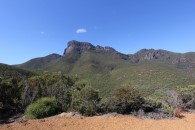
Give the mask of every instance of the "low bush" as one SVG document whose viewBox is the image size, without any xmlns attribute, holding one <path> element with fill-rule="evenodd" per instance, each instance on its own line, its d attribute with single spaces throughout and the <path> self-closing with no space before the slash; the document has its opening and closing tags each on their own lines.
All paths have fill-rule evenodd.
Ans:
<svg viewBox="0 0 195 130">
<path fill-rule="evenodd" d="M 166 114 L 171 115 L 169 116 L 173 116 L 174 109 L 173 106 L 171 106 L 167 104 L 163 103 L 162 106 L 162 107 L 161 111 L 165 113 Z"/>
<path fill-rule="evenodd" d="M 46 117 L 56 114 L 58 112 L 58 108 L 56 99 L 54 98 L 49 98 L 45 97 L 45 98 L 38 99 L 38 100 L 28 106 L 25 112 L 25 118 L 30 119 L 37 119 Z"/>
<path fill-rule="evenodd" d="M 108 98 L 103 98 L 98 105 L 98 112 L 104 114 L 116 112 L 116 105 L 117 103 L 115 98 L 113 97 L 106 97 Z"/>
<path fill-rule="evenodd" d="M 149 97 L 150 98 L 145 99 L 144 103 L 142 105 L 142 109 L 143 109 L 145 113 L 150 112 L 161 113 L 171 116 L 173 115 L 173 107 L 158 99 Z"/>
</svg>

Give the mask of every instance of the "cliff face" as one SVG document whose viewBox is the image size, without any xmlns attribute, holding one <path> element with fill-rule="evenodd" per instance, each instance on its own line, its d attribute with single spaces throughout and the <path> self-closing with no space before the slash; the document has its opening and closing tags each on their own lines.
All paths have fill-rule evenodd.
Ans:
<svg viewBox="0 0 195 130">
<path fill-rule="evenodd" d="M 91 44 L 92 43 L 85 42 L 81 42 L 73 40 L 71 41 L 70 42 L 69 40 L 68 45 L 64 52 L 64 56 L 72 52 L 83 53 L 84 53 L 91 50 L 98 52 L 116 52 L 116 50 L 111 47 L 104 47 L 97 45 L 96 47 Z"/>
<path fill-rule="evenodd" d="M 81 42 L 73 40 L 71 41 L 70 42 L 69 40 L 68 45 L 64 52 L 64 55 L 68 54 L 72 52 L 79 52 L 80 53 L 85 52 L 91 50 L 95 48 L 91 43 L 85 42 Z"/>
</svg>

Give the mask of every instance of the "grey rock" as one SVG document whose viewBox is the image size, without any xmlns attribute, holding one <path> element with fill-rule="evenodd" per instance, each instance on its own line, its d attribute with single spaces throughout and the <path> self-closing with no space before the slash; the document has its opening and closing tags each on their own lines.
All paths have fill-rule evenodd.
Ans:
<svg viewBox="0 0 195 130">
<path fill-rule="evenodd" d="M 95 48 L 91 43 L 85 42 L 81 42 L 74 40 L 68 42 L 68 47 L 65 49 L 64 54 L 65 55 L 66 55 L 72 52 L 76 52 L 80 53 L 89 51 L 90 50 L 94 50 Z"/>
<path fill-rule="evenodd" d="M 116 50 L 111 47 L 104 47 L 97 45 L 99 46 L 96 46 L 95 50 L 98 51 L 112 52 L 116 52 Z"/>
<path fill-rule="evenodd" d="M 145 49 L 143 49 L 141 50 L 136 53 L 132 55 L 129 55 L 129 56 L 132 61 L 137 63 L 138 62 L 146 60 L 153 60 L 162 58 L 165 59 L 169 59 L 170 57 L 170 53 L 172 53 L 164 50 Z"/>
</svg>

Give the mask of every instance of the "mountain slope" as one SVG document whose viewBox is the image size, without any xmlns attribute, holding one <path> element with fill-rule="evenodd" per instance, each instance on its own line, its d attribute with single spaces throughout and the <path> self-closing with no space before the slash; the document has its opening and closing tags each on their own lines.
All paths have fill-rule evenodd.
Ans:
<svg viewBox="0 0 195 130">
<path fill-rule="evenodd" d="M 28 61 L 22 64 L 18 65 L 17 66 L 17 67 L 24 68 L 29 69 L 27 68 L 38 69 L 48 65 L 49 64 L 55 60 L 56 60 L 61 57 L 61 55 L 55 54 L 51 54 L 45 57 L 36 58 Z"/>
<path fill-rule="evenodd" d="M 29 69 L 38 69 L 44 71 L 61 71 L 67 74 L 77 74 L 81 82 L 85 82 L 90 85 L 99 89 L 102 95 L 110 96 L 108 95 L 112 93 L 112 90 L 122 84 L 129 83 L 136 86 L 142 90 L 143 94 L 159 94 L 168 93 L 169 90 L 176 90 L 178 86 L 181 87 L 187 86 L 190 84 L 195 84 L 195 53 L 187 53 L 183 54 L 179 53 L 175 53 L 163 50 L 145 49 L 141 50 L 134 54 L 130 55 L 126 55 L 121 53 L 110 47 L 93 46 L 91 43 L 86 42 L 70 41 L 67 47 L 64 52 L 63 56 L 57 56 L 49 60 L 49 62 L 42 62 L 42 59 L 36 60 L 32 60 L 23 64 L 18 67 Z M 43 61 L 48 61 L 48 56 L 43 58 L 42 57 Z M 30 65 L 26 64 L 30 62 Z"/>
<path fill-rule="evenodd" d="M 13 77 L 21 76 L 25 76 L 29 77 L 30 76 L 35 75 L 35 74 L 29 71 L 28 71 L 14 67 L 9 65 L 3 64 L 0 63 L 0 77 L 6 78 Z"/>
</svg>

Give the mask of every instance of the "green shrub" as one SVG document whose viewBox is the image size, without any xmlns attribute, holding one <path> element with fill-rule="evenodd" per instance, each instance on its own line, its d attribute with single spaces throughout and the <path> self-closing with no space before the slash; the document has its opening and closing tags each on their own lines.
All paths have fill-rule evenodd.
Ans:
<svg viewBox="0 0 195 130">
<path fill-rule="evenodd" d="M 134 111 L 136 111 L 140 109 L 141 105 L 143 102 L 144 101 L 139 92 L 136 88 L 130 85 L 123 85 L 118 88 L 117 88 L 115 92 L 114 97 L 116 104 L 116 111 L 119 113 L 125 114 L 126 113 L 130 113 Z"/>
<path fill-rule="evenodd" d="M 108 98 L 103 98 L 99 104 L 98 107 L 98 112 L 101 113 L 109 113 L 116 112 L 116 100 L 112 97 L 106 97 Z"/>
<path fill-rule="evenodd" d="M 163 102 L 162 107 L 163 111 L 167 114 L 173 116 L 174 108 L 171 106 L 167 104 L 164 104 Z"/>
<path fill-rule="evenodd" d="M 46 117 L 56 114 L 58 112 L 58 108 L 56 99 L 54 98 L 49 98 L 45 97 L 47 98 L 42 98 L 37 100 L 37 101 L 33 103 L 28 106 L 25 112 L 25 117 L 28 119 L 37 119 Z"/>
<path fill-rule="evenodd" d="M 143 108 L 141 108 L 144 112 L 148 113 L 149 112 L 157 112 L 158 110 L 158 109 L 162 108 L 162 102 L 158 99 L 150 97 L 149 97 L 145 99 L 144 102 L 141 107 Z"/>
<path fill-rule="evenodd" d="M 170 105 L 156 98 L 148 97 L 150 98 L 145 99 L 144 103 L 142 105 L 142 110 L 143 108 L 144 112 L 148 113 L 146 112 L 154 112 L 167 114 L 171 116 L 173 115 L 173 107 Z"/>
<path fill-rule="evenodd" d="M 97 110 L 97 106 L 100 100 L 99 96 L 99 92 L 93 88 L 91 87 L 85 87 L 80 90 L 75 90 L 73 94 L 71 106 L 73 110 L 80 112 L 82 115 L 91 116 L 96 114 Z"/>
</svg>

